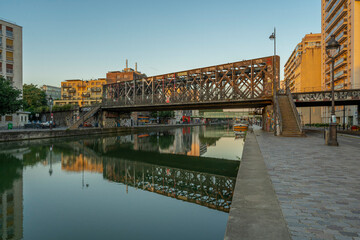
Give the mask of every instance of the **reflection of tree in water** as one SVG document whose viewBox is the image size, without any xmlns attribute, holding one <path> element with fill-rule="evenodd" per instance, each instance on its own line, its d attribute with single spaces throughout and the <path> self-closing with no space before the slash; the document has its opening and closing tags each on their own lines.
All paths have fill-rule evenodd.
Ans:
<svg viewBox="0 0 360 240">
<path fill-rule="evenodd" d="M 22 163 L 16 158 L 8 154 L 0 154 L 0 174 L 1 178 L 0 185 L 0 195 L 5 191 L 12 188 L 13 182 L 21 176 L 22 175 L 18 172 L 22 167 Z"/>
<path fill-rule="evenodd" d="M 221 137 L 217 138 L 207 138 L 203 136 L 200 135 L 199 137 L 201 145 L 202 144 L 207 144 L 205 145 L 210 146 L 215 145 L 215 144 L 220 138 Z"/>
<path fill-rule="evenodd" d="M 171 134 L 165 134 L 159 138 L 159 147 L 162 149 L 169 149 L 171 145 L 172 146 L 174 142 L 175 136 Z"/>
<path fill-rule="evenodd" d="M 24 154 L 23 157 L 23 162 L 24 166 L 32 166 L 36 165 L 39 161 L 47 159 L 46 158 L 47 154 L 49 150 L 49 147 L 42 145 L 40 146 L 33 146 L 29 147 L 29 149 L 30 151 Z"/>
</svg>

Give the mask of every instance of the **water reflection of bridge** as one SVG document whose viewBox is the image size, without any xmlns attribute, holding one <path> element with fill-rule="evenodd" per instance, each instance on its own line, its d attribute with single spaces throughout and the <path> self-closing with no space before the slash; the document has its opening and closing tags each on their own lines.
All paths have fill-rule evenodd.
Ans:
<svg viewBox="0 0 360 240">
<path fill-rule="evenodd" d="M 229 212 L 235 185 L 235 177 L 230 177 L 210 174 L 206 173 L 155 165 L 151 164 L 117 159 L 107 159 L 104 163 L 104 170 L 103 174 L 104 178 L 108 179 L 115 182 L 119 182 L 134 188 L 152 192 L 177 199 L 197 204 L 221 211 Z"/>
</svg>

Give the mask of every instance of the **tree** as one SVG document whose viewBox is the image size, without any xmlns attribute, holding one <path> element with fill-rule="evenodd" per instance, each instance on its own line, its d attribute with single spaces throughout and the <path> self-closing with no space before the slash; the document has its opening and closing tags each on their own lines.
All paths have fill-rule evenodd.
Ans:
<svg viewBox="0 0 360 240">
<path fill-rule="evenodd" d="M 33 113 L 34 113 L 36 109 L 42 107 L 46 107 L 47 105 L 46 95 L 44 91 L 41 89 L 36 86 L 38 85 L 28 84 L 24 84 L 23 87 L 23 91 L 24 109 L 25 111 L 29 111 Z"/>
<path fill-rule="evenodd" d="M 21 109 L 22 108 L 21 91 L 13 87 L 10 81 L 7 80 L 2 77 L 0 77 L 0 115 L 11 114 Z"/>
</svg>

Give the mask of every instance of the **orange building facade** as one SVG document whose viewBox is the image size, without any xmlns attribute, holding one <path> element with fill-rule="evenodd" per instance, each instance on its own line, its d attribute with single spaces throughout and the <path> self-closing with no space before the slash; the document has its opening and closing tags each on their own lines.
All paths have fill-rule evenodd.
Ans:
<svg viewBox="0 0 360 240">
<path fill-rule="evenodd" d="M 103 85 L 106 84 L 106 79 L 100 78 L 96 80 L 81 80 L 77 79 L 73 80 L 67 80 L 61 83 L 61 100 L 54 101 L 54 105 L 75 105 L 80 107 L 84 106 L 88 106 L 93 104 L 100 103 L 102 100 Z"/>
</svg>

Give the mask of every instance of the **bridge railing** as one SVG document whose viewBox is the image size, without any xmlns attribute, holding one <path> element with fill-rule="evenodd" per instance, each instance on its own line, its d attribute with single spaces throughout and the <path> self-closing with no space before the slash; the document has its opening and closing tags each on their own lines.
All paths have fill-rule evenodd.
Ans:
<svg viewBox="0 0 360 240">
<path fill-rule="evenodd" d="M 273 57 L 264 58 L 244 61 L 209 67 L 168 74 L 145 78 L 140 80 L 127 81 L 104 85 L 103 105 L 126 105 L 124 106 L 139 105 L 170 104 L 194 102 L 208 102 L 221 101 L 244 100 L 272 97 L 272 82 L 274 74 L 273 67 Z M 279 65 L 279 57 L 276 57 L 276 64 Z"/>
</svg>

